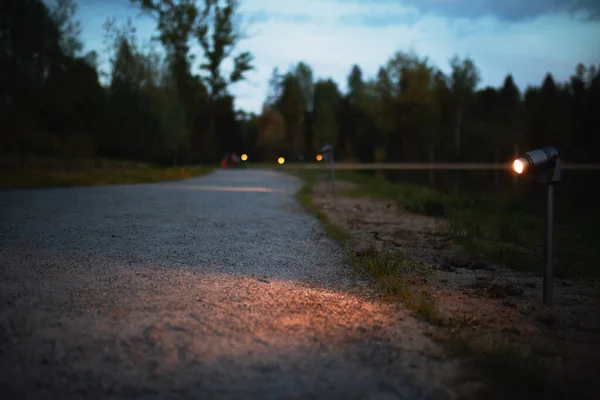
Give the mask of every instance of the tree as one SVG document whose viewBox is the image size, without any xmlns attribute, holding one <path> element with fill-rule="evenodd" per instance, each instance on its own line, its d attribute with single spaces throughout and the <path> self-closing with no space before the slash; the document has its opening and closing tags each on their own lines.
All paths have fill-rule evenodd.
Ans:
<svg viewBox="0 0 600 400">
<path fill-rule="evenodd" d="M 233 56 L 234 50 L 243 37 L 237 20 L 239 4 L 237 0 L 206 0 L 205 7 L 201 15 L 195 31 L 196 36 L 204 52 L 205 62 L 199 67 L 207 73 L 204 79 L 208 86 L 211 100 L 226 93 L 228 85 L 233 84 L 245 78 L 245 73 L 253 69 L 251 53 L 246 51 Z M 233 57 L 233 69 L 228 78 L 224 77 L 221 70 L 221 63 L 229 57 Z"/>
<path fill-rule="evenodd" d="M 190 158 L 191 148 L 190 131 L 186 123 L 186 111 L 178 94 L 177 79 L 173 71 L 161 56 L 151 49 L 143 52 L 138 45 L 135 29 L 130 19 L 119 27 L 113 18 L 105 23 L 107 41 L 111 42 L 111 61 L 110 84 L 108 90 L 110 123 L 101 142 L 101 149 L 104 154 L 114 157 L 123 158 L 132 157 L 139 160 L 167 163 Z"/>
<path fill-rule="evenodd" d="M 364 91 L 364 86 L 363 75 L 362 71 L 357 64 L 353 65 L 347 81 L 348 89 L 348 97 L 351 103 L 358 106 L 361 100 L 361 97 Z"/>
<path fill-rule="evenodd" d="M 422 117 L 429 103 L 430 77 L 426 59 L 422 60 L 415 54 L 397 52 L 387 61 L 384 71 L 380 71 L 378 86 L 384 89 L 389 103 L 382 127 L 386 128 L 388 148 L 388 152 L 391 159 L 401 159 L 405 160 L 417 157 L 419 150 L 419 137 L 425 127 Z"/>
<path fill-rule="evenodd" d="M 552 75 L 548 73 L 545 78 L 541 87 L 534 112 L 535 123 L 533 133 L 534 146 L 545 146 L 550 145 L 549 139 L 555 136 L 556 127 L 554 121 L 556 118 L 555 112 L 557 112 L 558 92 L 558 88 Z M 557 143 L 553 143 L 555 147 Z"/>
<path fill-rule="evenodd" d="M 476 109 L 478 122 L 478 128 L 481 133 L 479 136 L 482 142 L 476 142 L 481 146 L 488 142 L 490 150 L 494 163 L 498 163 L 500 159 L 500 155 L 503 147 L 507 145 L 507 136 L 502 128 L 503 119 L 502 116 L 500 93 L 494 88 L 488 87 L 477 93 Z"/>
<path fill-rule="evenodd" d="M 80 38 L 81 34 L 80 22 L 74 19 L 77 11 L 77 3 L 73 0 L 52 0 L 50 3 L 50 15 L 59 31 L 60 39 L 60 46 L 63 54 L 69 57 L 75 57 L 83 48 L 83 44 Z"/>
<path fill-rule="evenodd" d="M 384 139 L 380 146 L 386 143 L 391 145 L 395 129 L 397 125 L 394 98 L 394 90 L 392 82 L 386 69 L 380 66 L 374 86 L 374 100 L 369 102 L 366 106 L 370 108 L 369 114 L 374 118 L 378 129 L 381 133 Z M 390 157 L 387 150 L 384 158 L 383 154 L 376 158 L 382 159 Z"/>
<path fill-rule="evenodd" d="M 9 0 L 0 4 L 0 82 L 2 110 L 6 110 L 8 116 L 33 112 L 38 105 L 34 103 L 40 98 L 39 92 L 45 81 L 50 70 L 59 66 L 62 61 L 62 54 L 60 46 L 60 33 L 47 8 L 41 0 Z"/>
<path fill-rule="evenodd" d="M 159 34 L 158 38 L 163 45 L 167 53 L 171 70 L 174 77 L 179 95 L 185 104 L 189 104 L 194 94 L 191 90 L 191 65 L 193 58 L 189 55 L 190 49 L 189 43 L 197 26 L 199 13 L 195 0 L 129 0 L 134 4 L 139 4 L 142 10 L 156 19 Z"/>
<path fill-rule="evenodd" d="M 362 160 L 367 159 L 366 154 L 373 155 L 373 143 L 369 141 L 367 133 L 367 125 L 366 116 L 364 110 L 364 102 L 365 84 L 361 68 L 355 64 L 352 67 L 347 79 L 348 92 L 343 107 L 343 111 L 345 123 L 342 129 L 342 133 L 341 142 L 346 154 L 351 158 L 357 156 Z"/>
<path fill-rule="evenodd" d="M 451 59 L 450 64 L 452 70 L 450 80 L 451 93 L 453 105 L 455 110 L 454 129 L 454 143 L 456 156 L 460 156 L 462 138 L 461 131 L 464 123 L 465 115 L 470 105 L 474 91 L 480 80 L 479 73 L 474 63 L 469 57 L 462 60 L 457 56 Z"/>
<path fill-rule="evenodd" d="M 217 99 L 226 95 L 228 86 L 244 79 L 246 72 L 253 69 L 251 53 L 246 51 L 233 55 L 235 49 L 239 42 L 243 38 L 240 29 L 238 12 L 239 4 L 237 0 L 206 0 L 204 9 L 200 16 L 198 24 L 195 29 L 195 34 L 203 50 L 205 62 L 200 65 L 201 70 L 206 72 L 203 79 L 208 88 L 210 110 L 208 135 L 212 138 L 216 136 L 215 116 Z M 233 69 L 228 78 L 223 75 L 221 68 L 222 62 L 229 57 L 233 57 Z"/>
<path fill-rule="evenodd" d="M 332 79 L 321 80 L 316 83 L 314 87 L 314 123 L 312 141 L 313 148 L 317 151 L 326 144 L 337 145 L 339 126 L 338 121 L 339 107 L 341 98 L 341 94 L 336 84 Z"/>
<path fill-rule="evenodd" d="M 265 106 L 259 119 L 258 135 L 257 139 L 256 146 L 262 153 L 263 159 L 272 160 L 281 155 L 285 145 L 285 124 L 282 114 L 275 108 L 270 108 Z"/>
<path fill-rule="evenodd" d="M 0 88 L 0 112 L 10 127 L 11 136 L 3 138 L 3 147 L 15 151 L 68 155 L 91 155 L 94 147 L 90 133 L 98 128 L 103 110 L 102 91 L 98 83 L 96 71 L 75 55 L 80 46 L 66 46 L 76 42 L 76 32 L 69 27 L 77 26 L 77 22 L 73 20 L 74 6 L 70 1 L 55 1 L 51 10 L 40 0 L 26 0 L 22 1 L 8 0 L 0 5 Z"/>
<path fill-rule="evenodd" d="M 295 158 L 304 154 L 306 144 L 305 135 L 305 117 L 306 115 L 305 102 L 300 84 L 296 76 L 291 71 L 283 78 L 282 85 L 282 95 L 278 107 L 285 122 L 286 139 L 289 151 L 291 152 L 290 156 Z"/>
<path fill-rule="evenodd" d="M 313 79 L 313 72 L 310 66 L 303 62 L 299 62 L 296 67 L 293 73 L 298 81 L 305 104 L 304 106 L 308 114 L 313 111 L 314 93 L 315 89 Z"/>
<path fill-rule="evenodd" d="M 271 76 L 268 82 L 268 90 L 266 99 L 265 104 L 267 107 L 271 107 L 275 105 L 280 99 L 282 95 L 282 78 L 277 67 L 272 70 Z"/>
<path fill-rule="evenodd" d="M 425 151 L 429 154 L 429 158 L 433 158 L 435 152 L 437 131 L 438 109 L 436 102 L 436 94 L 434 88 L 434 71 L 426 58 L 422 59 L 415 55 L 398 53 L 390 62 L 390 69 L 395 77 L 399 77 L 400 81 L 396 83 L 396 87 L 401 87 L 398 97 L 398 102 L 401 112 L 401 125 L 404 133 L 402 137 L 405 159 L 412 158 L 419 158 L 419 154 Z"/>
<path fill-rule="evenodd" d="M 156 18 L 161 41 L 167 50 L 174 75 L 177 79 L 179 92 L 188 112 L 188 126 L 191 128 L 198 125 L 194 121 L 205 116 L 196 115 L 199 102 L 194 99 L 196 95 L 197 83 L 189 71 L 192 59 L 189 55 L 189 41 L 192 37 L 197 40 L 203 51 L 203 61 L 200 65 L 202 83 L 206 84 L 208 129 L 201 140 L 197 140 L 204 148 L 213 146 L 219 142 L 224 143 L 228 140 L 216 140 L 216 115 L 224 103 L 218 100 L 227 96 L 228 86 L 244 79 L 246 72 L 252 69 L 252 55 L 248 52 L 242 52 L 234 55 L 235 48 L 243 38 L 239 22 L 239 4 L 237 0 L 206 0 L 201 10 L 195 0 L 131 0 Z M 223 74 L 222 63 L 231 57 L 233 61 L 233 69 L 228 77 Z M 216 147 L 207 152 L 216 154 Z M 225 135 L 229 130 L 223 129 Z"/>
<path fill-rule="evenodd" d="M 512 75 L 508 74 L 505 79 L 502 87 L 499 93 L 499 111 L 502 117 L 498 123 L 500 124 L 502 133 L 505 137 L 505 143 L 512 143 L 512 153 L 510 156 L 515 157 L 520 153 L 520 149 L 524 147 L 523 138 L 523 131 L 521 113 L 522 115 L 521 104 L 521 96 L 519 90 L 514 82 Z"/>
</svg>

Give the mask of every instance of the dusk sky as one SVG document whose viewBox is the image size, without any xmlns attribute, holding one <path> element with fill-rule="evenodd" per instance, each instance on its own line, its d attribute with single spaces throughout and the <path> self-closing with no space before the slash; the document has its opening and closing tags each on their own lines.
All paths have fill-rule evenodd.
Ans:
<svg viewBox="0 0 600 400">
<path fill-rule="evenodd" d="M 432 63 L 447 72 L 450 58 L 455 54 L 472 57 L 479 69 L 482 79 L 480 86 L 500 86 L 507 73 L 512 73 L 521 90 L 530 84 L 539 85 L 547 71 L 560 81 L 567 80 L 573 73 L 577 63 L 600 64 L 600 0 L 280 0 L 242 0 L 242 12 L 248 26 L 248 37 L 238 48 L 252 52 L 256 69 L 249 74 L 247 81 L 232 86 L 231 91 L 236 97 L 236 108 L 259 112 L 267 91 L 267 82 L 274 66 L 283 72 L 299 61 L 304 61 L 312 67 L 316 78 L 332 77 L 345 92 L 347 76 L 353 63 L 360 65 L 367 79 L 398 50 L 413 51 L 421 56 L 427 56 Z M 115 16 L 121 22 L 131 15 L 138 30 L 138 37 L 144 41 L 154 35 L 155 23 L 126 0 L 79 0 L 79 16 L 86 50 L 96 50 L 105 58 L 102 26 L 107 17 Z M 201 54 L 196 46 L 193 51 Z"/>
</svg>

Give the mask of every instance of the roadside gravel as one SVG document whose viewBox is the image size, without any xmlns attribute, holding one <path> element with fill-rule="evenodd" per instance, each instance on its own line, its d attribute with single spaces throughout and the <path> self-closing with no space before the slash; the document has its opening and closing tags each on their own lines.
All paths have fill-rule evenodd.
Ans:
<svg viewBox="0 0 600 400">
<path fill-rule="evenodd" d="M 353 276 L 339 249 L 329 240 L 319 222 L 304 212 L 293 196 L 302 184 L 298 179 L 272 171 L 246 170 L 219 170 L 204 177 L 176 182 L 83 188 L 0 191 L 0 390 L 4 399 L 85 398 L 126 399 L 242 398 L 279 399 L 312 398 L 343 399 L 396 399 L 453 398 L 453 392 L 447 389 L 455 377 L 457 362 L 445 359 L 439 347 L 428 338 L 427 325 L 413 318 L 401 305 L 381 302 L 369 287 Z"/>
</svg>

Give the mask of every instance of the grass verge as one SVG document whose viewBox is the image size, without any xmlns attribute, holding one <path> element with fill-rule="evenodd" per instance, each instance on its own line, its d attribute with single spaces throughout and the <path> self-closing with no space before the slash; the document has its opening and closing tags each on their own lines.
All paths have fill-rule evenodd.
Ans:
<svg viewBox="0 0 600 400">
<path fill-rule="evenodd" d="M 542 362 L 540 357 L 504 340 L 499 334 L 487 334 L 476 328 L 478 320 L 476 315 L 447 317 L 442 316 L 428 285 L 420 280 L 432 271 L 421 263 L 417 263 L 401 253 L 374 251 L 361 254 L 354 252 L 348 247 L 350 235 L 344 228 L 331 223 L 325 214 L 313 204 L 313 186 L 319 179 L 319 174 L 304 171 L 296 174 L 306 181 L 297 196 L 304 207 L 321 221 L 329 234 L 349 251 L 353 266 L 367 272 L 388 298 L 398 298 L 425 320 L 439 327 L 437 338 L 450 354 L 464 360 L 471 373 L 488 384 L 477 396 L 482 399 L 558 399 L 574 393 L 585 394 L 582 390 L 588 383 L 581 384 L 572 373 L 567 381 L 564 371 L 557 371 Z M 359 183 L 353 195 L 394 198 L 412 212 L 438 215 L 461 210 L 462 199 L 444 197 L 442 201 L 435 197 L 440 194 L 425 188 L 395 185 L 385 181 L 365 181 L 363 177 L 346 173 L 342 179 Z M 470 220 L 471 216 L 453 221 L 454 229 Z M 470 206 L 486 210 L 474 201 Z M 480 231 L 470 228 L 473 235 Z"/>
<path fill-rule="evenodd" d="M 591 389 L 594 385 L 590 380 L 590 370 L 578 372 L 568 367 L 559 367 L 532 350 L 532 346 L 516 345 L 508 342 L 498 336 L 482 336 L 481 332 L 473 331 L 470 326 L 463 328 L 445 336 L 441 341 L 450 355 L 460 357 L 468 368 L 476 374 L 488 386 L 476 397 L 482 399 L 520 399 L 524 400 L 535 399 L 564 399 L 568 398 L 589 399 L 597 398 Z M 588 368 L 595 368 L 589 364 Z"/>
<path fill-rule="evenodd" d="M 384 291 L 385 295 L 391 297 L 401 297 L 407 306 L 432 323 L 441 324 L 442 320 L 428 287 L 424 285 L 415 283 L 432 272 L 425 265 L 414 261 L 402 253 L 378 251 L 363 253 L 357 253 L 350 248 L 350 234 L 345 228 L 331 222 L 325 213 L 318 209 L 313 203 L 313 187 L 323 173 L 303 172 L 289 172 L 304 179 L 304 184 L 298 192 L 297 197 L 301 204 L 320 221 L 329 235 L 350 254 L 351 263 L 354 268 L 368 273 L 372 277 L 379 288 Z"/>
<path fill-rule="evenodd" d="M 543 242 L 544 222 L 541 210 L 532 210 L 530 205 L 523 199 L 506 196 L 476 195 L 451 195 L 426 186 L 391 182 L 380 177 L 353 172 L 340 171 L 336 175 L 337 179 L 355 183 L 356 189 L 344 194 L 349 196 L 378 198 L 394 201 L 401 210 L 427 215 L 446 218 L 450 225 L 450 239 L 455 243 L 460 245 L 475 258 L 485 260 L 517 270 L 541 274 L 543 259 Z M 566 217 L 558 211 L 556 220 L 555 275 L 559 278 L 600 278 L 600 273 L 596 267 L 600 262 L 600 249 L 597 245 L 595 227 L 588 219 L 584 220 Z M 298 175 L 308 181 L 319 175 L 314 171 L 301 171 Z"/>
<path fill-rule="evenodd" d="M 76 162 L 61 162 L 29 165 L 25 164 L 14 164 L 0 168 L 0 189 L 14 189 L 60 187 L 112 185 L 119 184 L 148 183 L 166 181 L 179 180 L 202 175 L 210 172 L 215 168 L 206 166 L 166 167 L 160 167 L 141 163 L 119 162 L 103 160 L 80 160 Z"/>
<path fill-rule="evenodd" d="M 303 207 L 317 218 L 325 228 L 327 232 L 333 240 L 337 242 L 340 246 L 344 247 L 348 244 L 350 237 L 349 233 L 341 226 L 333 223 L 328 219 L 327 215 L 320 210 L 313 203 L 313 189 L 314 185 L 318 179 L 318 174 L 306 174 L 300 176 L 304 181 L 303 185 L 296 195 L 297 198 Z M 291 174 L 298 175 L 295 172 Z"/>
</svg>

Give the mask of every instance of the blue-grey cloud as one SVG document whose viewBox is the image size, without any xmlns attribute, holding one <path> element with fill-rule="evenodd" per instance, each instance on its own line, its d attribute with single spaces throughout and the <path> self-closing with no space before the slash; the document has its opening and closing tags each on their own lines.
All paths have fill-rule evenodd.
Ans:
<svg viewBox="0 0 600 400">
<path fill-rule="evenodd" d="M 516 22 L 530 19 L 552 12 L 579 13 L 585 18 L 592 20 L 600 20 L 600 0 L 337 0 L 341 2 L 352 2 L 364 4 L 384 3 L 401 5 L 414 7 L 423 13 L 433 13 L 449 17 L 472 18 L 478 18 L 486 16 L 493 16 L 503 20 Z"/>
<path fill-rule="evenodd" d="M 341 16 L 338 21 L 346 25 L 361 25 L 371 27 L 384 27 L 402 24 L 408 26 L 413 26 L 420 19 L 420 15 L 417 13 L 372 13 L 368 14 L 345 14 Z"/>
<path fill-rule="evenodd" d="M 263 23 L 269 22 L 292 23 L 304 23 L 311 22 L 312 18 L 309 14 L 305 13 L 289 13 L 291 14 L 277 13 L 269 12 L 265 10 L 260 11 L 256 12 L 247 15 L 249 22 L 258 24 Z"/>
</svg>

